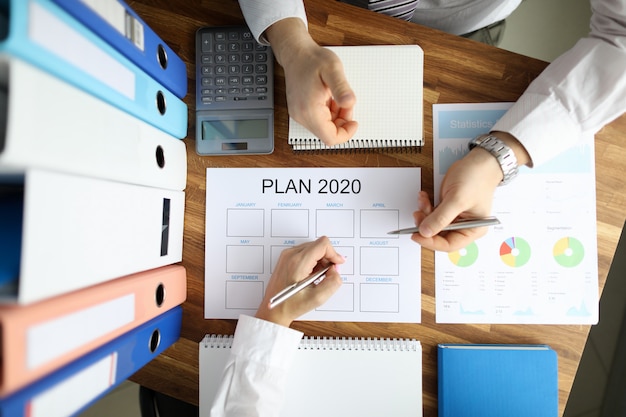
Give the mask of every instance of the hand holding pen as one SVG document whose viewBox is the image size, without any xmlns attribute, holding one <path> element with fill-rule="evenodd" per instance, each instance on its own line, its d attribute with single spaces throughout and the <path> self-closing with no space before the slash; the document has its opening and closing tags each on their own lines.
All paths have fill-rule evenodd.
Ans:
<svg viewBox="0 0 626 417">
<path fill-rule="evenodd" d="M 306 288 L 311 285 L 318 285 L 325 277 L 326 272 L 335 265 L 330 264 L 311 274 L 307 277 L 288 286 L 271 298 L 269 308 L 271 309 L 276 307 Z"/>
<path fill-rule="evenodd" d="M 344 258 L 335 251 L 327 237 L 321 237 L 315 241 L 306 243 L 286 249 L 282 253 L 275 267 L 265 292 L 265 296 L 257 312 L 256 317 L 288 327 L 293 320 L 321 305 L 337 291 L 341 285 L 341 278 L 335 266 L 344 262 Z M 286 294 L 289 290 L 297 287 L 299 289 L 279 303 L 271 303 L 272 298 L 282 292 Z M 325 269 L 324 278 L 319 280 L 322 276 L 311 279 L 311 275 Z M 308 277 L 307 286 L 301 282 Z M 317 285 L 312 282 L 318 280 Z"/>
<path fill-rule="evenodd" d="M 479 163 L 473 156 L 464 158 L 453 165 L 444 179 L 440 194 L 440 202 L 435 208 L 431 203 L 428 194 L 421 190 L 418 195 L 418 209 L 414 214 L 415 224 L 419 226 L 419 232 L 411 235 L 411 239 L 417 243 L 423 248 L 439 251 L 450 252 L 461 249 L 487 233 L 488 227 L 475 227 L 446 231 L 442 230 L 456 219 L 463 218 L 482 218 L 490 215 L 492 211 L 492 204 L 494 193 L 502 174 L 498 177 L 493 173 L 484 173 L 477 167 Z M 486 154 L 487 163 L 493 163 L 494 158 L 487 152 L 482 152 Z M 496 172 L 500 169 L 498 164 L 494 163 Z M 492 182 L 486 183 L 485 177 Z"/>
</svg>

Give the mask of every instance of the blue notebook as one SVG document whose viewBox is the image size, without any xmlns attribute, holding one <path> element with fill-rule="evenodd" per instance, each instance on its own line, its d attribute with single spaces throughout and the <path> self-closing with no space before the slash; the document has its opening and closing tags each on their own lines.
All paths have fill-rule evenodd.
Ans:
<svg viewBox="0 0 626 417">
<path fill-rule="evenodd" d="M 546 345 L 484 345 L 462 344 L 439 344 L 438 350 L 438 417 L 556 417 L 558 413 L 558 373 L 556 352 Z"/>
</svg>

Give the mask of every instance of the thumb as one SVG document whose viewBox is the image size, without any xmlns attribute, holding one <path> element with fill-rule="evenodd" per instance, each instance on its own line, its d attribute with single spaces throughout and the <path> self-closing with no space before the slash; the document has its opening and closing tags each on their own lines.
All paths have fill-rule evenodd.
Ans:
<svg viewBox="0 0 626 417">
<path fill-rule="evenodd" d="M 329 298 L 342 286 L 342 281 L 341 276 L 338 271 L 336 265 L 328 270 L 324 279 L 316 286 L 316 291 L 322 292 L 322 296 L 325 300 Z"/>
<path fill-rule="evenodd" d="M 342 65 L 333 65 L 326 71 L 322 73 L 322 79 L 325 84 L 330 90 L 333 98 L 340 108 L 352 108 L 356 102 L 356 97 L 346 78 Z"/>
<path fill-rule="evenodd" d="M 424 238 L 429 238 L 439 233 L 446 226 L 453 222 L 456 217 L 460 214 L 458 210 L 454 210 L 443 202 L 433 210 L 430 214 L 423 218 L 419 225 L 419 232 Z"/>
</svg>

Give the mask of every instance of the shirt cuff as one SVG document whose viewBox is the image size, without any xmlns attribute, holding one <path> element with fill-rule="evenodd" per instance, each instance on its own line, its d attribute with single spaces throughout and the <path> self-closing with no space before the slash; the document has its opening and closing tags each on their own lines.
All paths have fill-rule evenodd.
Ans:
<svg viewBox="0 0 626 417">
<path fill-rule="evenodd" d="M 263 45 L 270 45 L 265 35 L 265 31 L 273 24 L 283 19 L 296 17 L 301 19 L 308 30 L 308 23 L 303 0 L 239 0 L 241 9 L 247 24 L 256 40 Z"/>
<path fill-rule="evenodd" d="M 241 315 L 238 322 L 232 347 L 232 353 L 237 356 L 246 357 L 251 361 L 287 371 L 290 365 L 302 337 L 303 333 L 287 327 L 246 315 Z"/>
<path fill-rule="evenodd" d="M 567 112 L 553 97 L 526 92 L 520 98 L 498 121 L 491 131 L 503 131 L 511 134 L 524 146 L 531 158 L 532 166 L 538 166 L 546 162 L 566 149 L 579 143 L 584 136 L 578 125 Z"/>
</svg>

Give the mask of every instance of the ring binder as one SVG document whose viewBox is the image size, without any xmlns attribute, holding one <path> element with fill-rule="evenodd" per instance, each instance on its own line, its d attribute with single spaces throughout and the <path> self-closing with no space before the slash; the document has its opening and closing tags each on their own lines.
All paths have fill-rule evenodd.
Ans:
<svg viewBox="0 0 626 417">
<path fill-rule="evenodd" d="M 134 10 L 123 0 L 100 1 L 92 0 L 51 0 L 104 40 L 132 62 L 181 99 L 187 94 L 187 74 L 185 64 L 182 60 Z"/>
<path fill-rule="evenodd" d="M 179 97 L 91 31 L 51 0 L 7 0 L 3 2 L 7 9 L 6 13 L 7 35 L 0 40 L 0 52 L 18 58 L 95 97 L 134 116 L 168 134 L 179 139 L 186 137 L 188 126 L 188 107 Z M 180 82 L 186 89 L 187 83 L 186 72 L 183 65 L 183 76 Z"/>
<path fill-rule="evenodd" d="M 0 131 L 0 143 L 4 144 L 0 153 L 0 173 L 18 175 L 30 168 L 48 169 L 67 173 L 171 190 L 182 190 L 186 187 L 187 167 L 186 143 L 139 119 L 13 56 L 0 53 L 0 88 L 8 91 L 8 106 L 1 112 L 7 116 L 5 132 Z"/>
<path fill-rule="evenodd" d="M 78 415 L 97 400 L 112 390 L 172 345 L 179 339 L 182 317 L 182 306 L 176 306 L 151 320 L 127 332 L 14 393 L 0 399 L 0 416 L 73 416 Z"/>
<path fill-rule="evenodd" d="M 0 310 L 0 350 L 4 353 L 0 359 L 0 398 L 14 392 L 56 370 L 85 354 L 182 303 L 186 298 L 186 271 L 182 265 L 170 265 L 149 270 L 50 298 L 44 301 L 27 305 L 5 305 Z M 46 343 L 38 343 L 41 338 L 47 339 Z M 45 338 L 52 333 L 54 338 Z M 98 322 L 97 326 L 89 325 Z"/>
<path fill-rule="evenodd" d="M 179 262 L 182 258 L 182 252 L 185 192 L 151 187 L 147 187 L 52 171 L 27 168 L 24 181 L 23 220 L 20 231 L 22 240 L 19 273 L 15 292 L 0 294 L 1 302 L 27 304 L 127 275 Z M 169 199 L 169 221 L 167 229 L 167 242 L 162 242 L 164 199 Z M 173 143 L 183 143 L 172 138 Z"/>
</svg>

